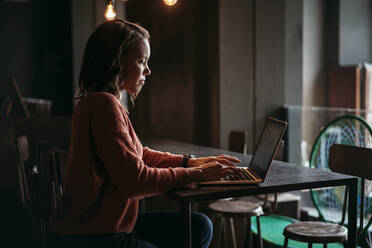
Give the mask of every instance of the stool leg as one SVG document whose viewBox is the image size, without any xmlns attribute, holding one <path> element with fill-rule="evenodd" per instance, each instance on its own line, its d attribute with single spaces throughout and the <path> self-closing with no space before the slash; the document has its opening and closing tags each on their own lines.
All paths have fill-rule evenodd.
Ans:
<svg viewBox="0 0 372 248">
<path fill-rule="evenodd" d="M 308 243 L 308 248 L 312 248 L 312 243 Z"/>
<path fill-rule="evenodd" d="M 323 246 L 323 248 L 327 248 L 327 243 L 324 243 Z"/>
<path fill-rule="evenodd" d="M 251 217 L 249 217 L 248 216 L 247 221 L 246 227 L 247 233 L 245 241 L 245 246 L 243 247 L 250 248 L 252 247 L 252 240 L 253 240 L 251 228 Z"/>
<path fill-rule="evenodd" d="M 217 247 L 221 247 L 222 232 L 224 225 L 224 218 L 222 217 L 220 217 L 220 221 L 219 226 L 218 236 Z"/>
<path fill-rule="evenodd" d="M 260 217 L 258 216 L 256 216 L 257 228 L 258 241 L 259 245 L 260 248 L 263 248 L 263 244 L 261 234 L 260 219 Z"/>
<path fill-rule="evenodd" d="M 287 248 L 288 246 L 288 239 L 289 238 L 285 237 L 284 244 L 284 248 Z"/>
<path fill-rule="evenodd" d="M 233 247 L 236 248 L 237 248 L 236 238 L 235 233 L 234 221 L 232 217 L 229 218 L 230 226 L 231 234 L 233 243 Z"/>
</svg>

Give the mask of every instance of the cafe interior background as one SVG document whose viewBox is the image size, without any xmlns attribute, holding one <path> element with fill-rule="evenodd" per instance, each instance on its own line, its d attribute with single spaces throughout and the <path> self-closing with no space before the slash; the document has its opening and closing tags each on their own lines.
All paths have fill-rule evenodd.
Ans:
<svg viewBox="0 0 372 248">
<path fill-rule="evenodd" d="M 15 150 L 13 140 L 16 135 L 24 133 L 35 139 L 46 141 L 67 150 L 69 142 L 70 121 L 73 110 L 73 96 L 78 83 L 79 70 L 86 41 L 97 25 L 106 20 L 104 15 L 108 2 L 113 3 L 116 13 L 116 17 L 139 23 L 150 31 L 152 52 L 149 64 L 152 72 L 133 107 L 125 98 L 135 129 L 140 137 L 157 137 L 219 148 L 227 150 L 229 133 L 233 130 L 246 130 L 248 134 L 247 152 L 252 154 L 265 120 L 269 116 L 287 120 L 289 124 L 286 136 L 285 160 L 307 166 L 309 153 L 315 138 L 331 113 L 332 117 L 346 113 L 365 113 L 364 117 L 369 121 L 369 111 L 372 107 L 369 101 L 369 64 L 372 60 L 372 1 L 365 0 L 179 0 L 171 7 L 161 0 L 118 0 L 114 1 L 96 0 L 0 0 L 0 90 L 1 104 L 0 131 L 1 167 L 0 180 L 1 204 L 0 233 L 12 247 L 31 247 L 30 214 L 22 208 L 19 197 L 15 167 Z M 30 118 L 26 117 L 16 102 L 10 112 L 4 111 L 3 103 L 13 97 L 12 80 L 16 83 L 29 108 Z M 36 101 L 47 106 L 47 111 L 33 109 L 32 104 Z"/>
</svg>

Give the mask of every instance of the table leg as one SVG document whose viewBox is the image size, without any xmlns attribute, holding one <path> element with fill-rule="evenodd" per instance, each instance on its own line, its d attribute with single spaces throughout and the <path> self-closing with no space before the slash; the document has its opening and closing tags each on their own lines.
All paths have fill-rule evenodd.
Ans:
<svg viewBox="0 0 372 248">
<path fill-rule="evenodd" d="M 191 234 L 191 216 L 192 212 L 191 203 L 185 202 L 187 203 L 182 203 L 181 209 L 183 213 L 184 217 L 184 248 L 190 248 L 192 247 Z"/>
<path fill-rule="evenodd" d="M 351 184 L 350 182 L 349 186 L 349 190 L 348 207 L 348 247 L 356 247 L 357 225 L 357 179 L 353 179 Z"/>
</svg>

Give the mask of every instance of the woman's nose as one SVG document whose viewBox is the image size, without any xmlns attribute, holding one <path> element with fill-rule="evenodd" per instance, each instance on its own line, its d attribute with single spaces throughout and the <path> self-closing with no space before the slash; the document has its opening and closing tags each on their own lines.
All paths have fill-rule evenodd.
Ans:
<svg viewBox="0 0 372 248">
<path fill-rule="evenodd" d="M 151 74 L 151 71 L 147 65 L 144 71 L 144 75 L 146 75 L 146 76 Z"/>
</svg>

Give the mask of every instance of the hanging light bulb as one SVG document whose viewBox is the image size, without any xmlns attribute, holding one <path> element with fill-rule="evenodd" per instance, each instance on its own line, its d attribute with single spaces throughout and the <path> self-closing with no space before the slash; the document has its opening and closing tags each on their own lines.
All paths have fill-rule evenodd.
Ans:
<svg viewBox="0 0 372 248">
<path fill-rule="evenodd" d="M 110 0 L 106 2 L 106 7 L 105 14 L 104 14 L 106 19 L 111 20 L 115 18 L 116 16 L 116 12 L 114 6 L 114 0 Z"/>
<path fill-rule="evenodd" d="M 176 4 L 177 0 L 163 0 L 163 2 L 169 6 L 172 6 Z"/>
</svg>

